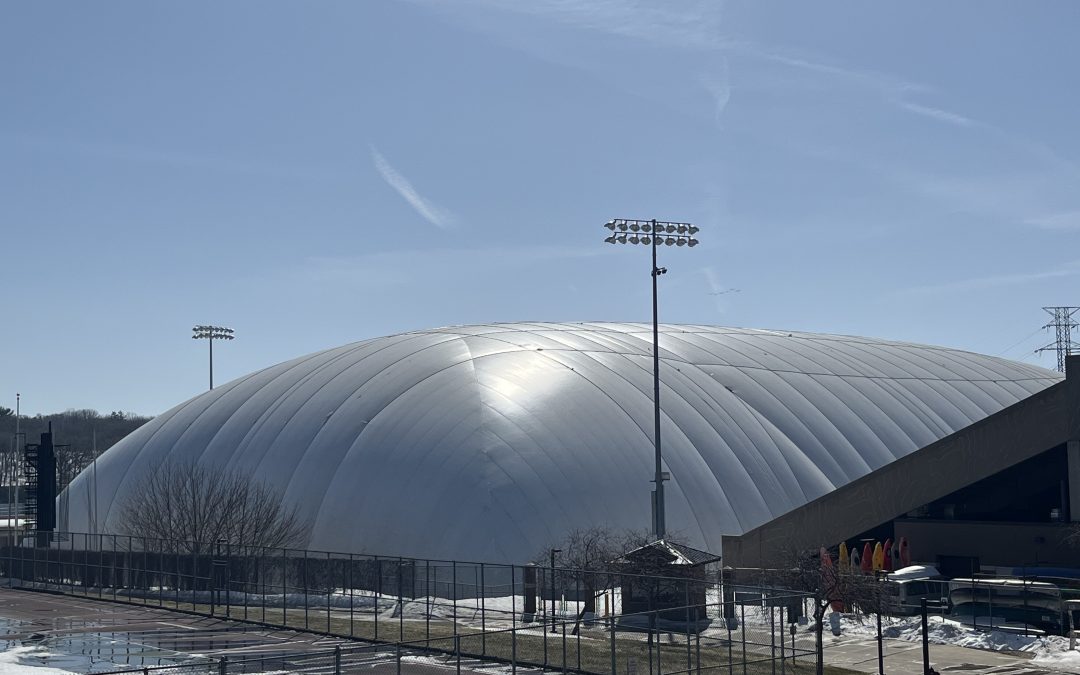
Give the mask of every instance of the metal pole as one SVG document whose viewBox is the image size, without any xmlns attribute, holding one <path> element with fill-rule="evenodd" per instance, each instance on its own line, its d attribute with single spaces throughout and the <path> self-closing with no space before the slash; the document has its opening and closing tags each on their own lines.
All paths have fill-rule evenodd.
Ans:
<svg viewBox="0 0 1080 675">
<path fill-rule="evenodd" d="M 562 671 L 564 674 L 567 670 L 566 655 L 566 651 L 567 643 L 566 638 L 565 621 L 562 626 L 562 632 L 561 630 L 562 640 Z"/>
<path fill-rule="evenodd" d="M 746 675 L 747 670 L 746 657 L 746 633 L 745 610 L 745 604 L 740 604 L 740 631 L 741 639 L 742 661 L 743 675 Z"/>
<path fill-rule="evenodd" d="M 733 675 L 733 661 L 732 638 L 732 621 L 725 615 L 725 624 L 727 632 L 728 671 L 728 675 Z M 730 613 L 731 619 L 734 619 L 734 606 L 732 606 Z M 728 602 L 722 598 L 725 596 L 721 595 L 722 602 Z"/>
<path fill-rule="evenodd" d="M 924 675 L 930 675 L 930 667 L 928 635 L 928 627 L 927 602 L 926 598 L 921 598 L 921 604 L 922 645 L 923 667 Z"/>
<path fill-rule="evenodd" d="M 616 650 L 615 633 L 616 629 L 616 625 L 614 603 L 614 593 L 612 593 L 612 602 L 610 608 L 609 620 L 610 632 L 610 657 L 611 675 L 617 675 Z M 609 585 L 614 592 L 614 580 L 609 577 Z"/>
<path fill-rule="evenodd" d="M 551 627 L 551 632 L 553 633 L 557 632 L 555 597 L 555 554 L 562 551 L 554 548 L 550 550 L 550 556 L 551 602 L 551 618 L 552 622 Z"/>
<path fill-rule="evenodd" d="M 434 598 L 432 595 L 432 586 L 430 574 L 430 560 L 425 560 L 425 645 L 430 646 L 430 620 L 432 605 Z M 436 589 L 437 587 L 437 571 L 438 567 L 436 565 L 435 576 Z"/>
<path fill-rule="evenodd" d="M 512 675 L 516 675 L 516 633 L 517 629 L 516 624 L 516 576 L 515 567 L 512 563 L 510 567 L 511 577 L 511 606 L 512 610 L 511 645 L 511 671 Z"/>
<path fill-rule="evenodd" d="M 404 629 L 403 625 L 405 609 L 404 608 L 403 583 L 403 558 L 399 557 L 398 564 L 398 596 L 399 618 L 399 642 L 404 642 Z"/>
<path fill-rule="evenodd" d="M 883 658 L 883 638 L 881 620 L 881 613 L 882 609 L 879 601 L 876 623 L 877 633 L 878 669 L 879 675 L 884 675 Z"/>
<path fill-rule="evenodd" d="M 687 671 L 688 673 L 692 672 L 692 657 L 690 623 L 691 619 L 690 608 L 689 579 L 684 584 L 686 608 L 685 607 L 686 623 L 687 657 Z"/>
<path fill-rule="evenodd" d="M 771 671 L 772 675 L 775 675 L 776 669 L 776 647 L 775 632 L 776 628 L 774 608 L 770 601 L 769 606 L 770 636 L 770 653 Z"/>
<path fill-rule="evenodd" d="M 481 649 L 482 655 L 486 655 L 486 603 L 485 598 L 486 594 L 485 571 L 484 563 L 480 563 L 479 573 L 480 575 L 480 599 L 481 621 Z"/>
<path fill-rule="evenodd" d="M 785 675 L 786 671 L 786 662 L 784 631 L 785 623 L 784 619 L 785 609 L 782 604 L 779 609 L 779 615 L 780 619 L 779 622 L 781 635 L 780 636 L 780 651 L 781 675 Z"/>
<path fill-rule="evenodd" d="M 212 345 L 214 340 L 212 336 L 208 339 L 209 347 L 209 387 L 211 391 L 213 388 L 213 349 Z"/>
<path fill-rule="evenodd" d="M 652 308 L 653 332 L 654 409 L 655 489 L 654 530 L 657 538 L 662 540 L 665 536 L 665 497 L 662 473 L 660 391 L 658 332 L 658 296 L 657 283 L 659 272 L 657 265 L 657 250 L 656 219 L 651 221 L 652 229 L 651 243 L 652 265 Z"/>
</svg>

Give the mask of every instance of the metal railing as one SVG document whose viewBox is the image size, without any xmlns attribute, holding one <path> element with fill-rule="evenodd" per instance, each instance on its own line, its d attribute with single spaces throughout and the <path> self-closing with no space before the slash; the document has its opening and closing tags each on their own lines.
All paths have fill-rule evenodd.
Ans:
<svg viewBox="0 0 1080 675">
<path fill-rule="evenodd" d="M 193 543 L 112 535 L 52 533 L 0 537 L 0 574 L 19 587 L 115 601 L 360 640 L 370 644 L 313 652 L 196 662 L 140 670 L 190 672 L 301 672 L 338 673 L 378 664 L 407 665 L 419 655 L 481 661 L 506 663 L 514 673 L 519 666 L 581 673 L 650 675 L 715 672 L 737 675 L 796 672 L 814 668 L 814 652 L 790 640 L 790 629 L 806 598 L 804 594 L 761 586 L 725 584 L 718 573 L 699 570 L 682 577 L 640 573 L 626 569 L 601 572 L 571 569 Z"/>
</svg>

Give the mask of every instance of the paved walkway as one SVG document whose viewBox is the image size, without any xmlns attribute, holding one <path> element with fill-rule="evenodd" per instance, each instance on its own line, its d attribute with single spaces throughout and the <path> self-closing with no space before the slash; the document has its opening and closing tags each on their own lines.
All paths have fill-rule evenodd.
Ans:
<svg viewBox="0 0 1080 675">
<path fill-rule="evenodd" d="M 1073 671 L 1057 669 L 1034 663 L 1025 655 L 968 648 L 950 645 L 931 645 L 929 647 L 931 665 L 942 675 L 979 675 L 983 674 L 1006 675 L 1056 675 L 1061 672 L 1076 675 Z M 852 638 L 839 643 L 827 644 L 825 651 L 825 663 L 868 673 L 878 673 L 877 640 Z M 885 639 L 884 644 L 884 672 L 888 675 L 923 675 L 922 643 L 890 639 Z"/>
</svg>

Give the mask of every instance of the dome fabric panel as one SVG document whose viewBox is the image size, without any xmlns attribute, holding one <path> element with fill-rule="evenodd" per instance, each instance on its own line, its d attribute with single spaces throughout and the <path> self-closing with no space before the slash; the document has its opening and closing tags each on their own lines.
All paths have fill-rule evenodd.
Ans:
<svg viewBox="0 0 1080 675">
<path fill-rule="evenodd" d="M 106 452 L 97 462 L 98 529 L 117 531 L 122 500 L 151 470 L 167 461 L 242 469 L 275 486 L 311 520 L 308 549 L 499 562 L 524 562 L 576 527 L 595 525 L 640 529 L 648 523 L 653 460 L 651 325 L 620 323 L 520 323 L 439 328 L 374 339 L 323 351 L 270 367 L 203 393 L 155 418 Z M 719 552 L 721 536 L 741 534 L 1060 381 L 1061 374 L 1031 365 L 949 349 L 858 337 L 690 325 L 664 325 L 660 327 L 662 438 L 667 484 L 668 529 L 694 547 Z M 88 531 L 89 472 L 84 472 L 68 487 L 71 531 Z"/>
</svg>

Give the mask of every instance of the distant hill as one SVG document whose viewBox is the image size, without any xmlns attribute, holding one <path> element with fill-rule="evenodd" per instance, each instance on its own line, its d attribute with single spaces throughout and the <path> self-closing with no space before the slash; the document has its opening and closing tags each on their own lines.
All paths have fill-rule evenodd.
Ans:
<svg viewBox="0 0 1080 675">
<path fill-rule="evenodd" d="M 95 451 L 99 455 L 131 432 L 152 419 L 131 413 L 117 412 L 102 414 L 94 410 L 83 409 L 30 417 L 23 415 L 19 421 L 19 431 L 25 434 L 24 443 L 39 443 L 40 434 L 48 430 L 48 424 L 52 423 L 55 444 L 69 446 L 58 451 L 58 476 L 60 485 L 65 486 L 77 473 L 94 459 Z M 12 471 L 19 472 L 20 461 L 12 462 L 11 451 L 19 446 L 15 441 L 16 421 L 14 411 L 5 407 L 0 408 L 0 484 L 11 484 Z"/>
</svg>

